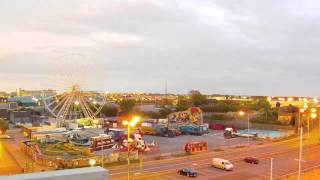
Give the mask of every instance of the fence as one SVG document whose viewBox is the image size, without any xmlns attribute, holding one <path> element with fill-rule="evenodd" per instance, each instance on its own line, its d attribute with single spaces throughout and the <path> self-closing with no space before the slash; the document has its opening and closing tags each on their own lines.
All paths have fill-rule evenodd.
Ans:
<svg viewBox="0 0 320 180">
<path fill-rule="evenodd" d="M 35 150 L 32 146 L 28 146 L 25 142 L 21 142 L 23 143 L 20 143 L 20 147 L 21 151 L 25 153 L 29 156 L 38 164 L 50 167 L 66 169 L 70 168 L 74 168 L 85 167 L 90 166 L 89 161 L 91 159 L 95 159 L 97 164 L 101 164 L 103 162 L 107 164 L 108 163 L 118 162 L 127 160 L 127 152 L 114 152 L 110 154 L 108 154 L 104 156 L 99 156 L 95 155 L 83 158 L 70 159 L 57 156 L 49 156 L 41 154 L 35 151 Z M 138 160 L 138 153 L 139 152 L 135 151 L 134 152 L 130 152 L 130 159 L 133 160 Z"/>
</svg>

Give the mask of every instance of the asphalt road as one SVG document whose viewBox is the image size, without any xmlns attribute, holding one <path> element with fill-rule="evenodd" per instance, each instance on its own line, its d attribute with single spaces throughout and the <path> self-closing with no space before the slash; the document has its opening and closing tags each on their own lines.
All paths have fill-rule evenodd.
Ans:
<svg viewBox="0 0 320 180">
<path fill-rule="evenodd" d="M 5 175 L 12 174 L 21 173 L 21 169 L 18 164 L 13 157 L 7 150 L 4 145 L 4 141 L 6 140 L 1 140 L 0 138 L 0 175 Z"/>
<path fill-rule="evenodd" d="M 270 179 L 270 158 L 273 157 L 273 175 L 274 179 L 284 177 L 289 173 L 296 172 L 298 168 L 299 146 L 299 139 L 292 139 L 292 140 L 270 144 L 253 146 L 249 148 L 231 149 L 227 151 L 219 152 L 209 152 L 191 156 L 150 161 L 144 163 L 142 168 L 140 169 L 139 164 L 131 164 L 131 179 L 149 179 L 156 180 L 156 179 L 163 180 L 185 179 L 187 178 L 177 174 L 178 169 L 185 167 L 191 167 L 199 172 L 199 177 L 196 179 L 232 179 L 236 180 L 247 179 Z M 320 145 L 315 138 L 311 140 L 311 138 L 304 142 L 303 164 L 302 168 L 305 169 L 316 165 L 320 163 Z M 211 161 L 213 157 L 223 158 L 231 161 L 235 167 L 233 171 L 229 172 L 214 168 L 211 165 Z M 110 179 L 127 179 L 127 166 L 118 166 L 116 167 L 108 168 L 110 171 Z M 257 165 L 250 164 L 243 162 L 243 158 L 248 156 L 254 156 L 259 158 L 261 164 Z"/>
</svg>

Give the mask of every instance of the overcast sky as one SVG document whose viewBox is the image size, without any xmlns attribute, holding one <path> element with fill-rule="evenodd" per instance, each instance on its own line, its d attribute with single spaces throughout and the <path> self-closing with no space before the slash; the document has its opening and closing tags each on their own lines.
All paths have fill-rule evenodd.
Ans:
<svg viewBox="0 0 320 180">
<path fill-rule="evenodd" d="M 185 93 L 192 89 L 197 89 L 205 93 L 239 94 L 244 95 L 295 95 L 320 96 L 319 72 L 320 62 L 320 1 L 270 0 L 207 0 L 86 0 L 0 0 L 0 90 L 13 90 L 18 87 L 29 89 L 38 89 L 49 88 L 64 89 L 76 82 L 84 89 L 104 91 L 133 91 L 164 92 L 166 79 L 169 92 Z"/>
</svg>

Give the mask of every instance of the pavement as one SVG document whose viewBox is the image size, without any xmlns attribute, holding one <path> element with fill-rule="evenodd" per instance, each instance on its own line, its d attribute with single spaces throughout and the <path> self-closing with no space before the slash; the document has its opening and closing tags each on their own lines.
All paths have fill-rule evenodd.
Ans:
<svg viewBox="0 0 320 180">
<path fill-rule="evenodd" d="M 13 175 L 11 174 L 21 173 L 21 168 L 18 163 L 12 155 L 12 154 L 9 153 L 5 145 L 4 144 L 3 139 L 0 139 L 0 175 Z"/>
<path fill-rule="evenodd" d="M 45 171 L 50 169 L 49 168 L 44 166 L 38 165 L 28 156 L 23 152 L 20 150 L 20 146 L 19 143 L 28 140 L 28 139 L 23 136 L 21 132 L 20 134 L 20 129 L 11 129 L 13 130 L 8 130 L 7 133 L 11 138 L 7 139 L 0 139 L 0 175 L 9 175 L 21 173 L 26 172 L 24 173 L 31 172 L 39 172 L 45 170 Z M 26 167 L 29 166 L 29 168 Z"/>
<path fill-rule="evenodd" d="M 208 148 L 210 149 L 214 149 L 227 147 L 238 146 L 246 145 L 247 143 L 247 138 L 241 137 L 233 138 L 229 139 L 225 139 L 223 135 L 223 131 L 210 131 L 210 133 L 209 134 L 205 134 L 201 136 L 187 135 L 183 135 L 172 138 L 156 136 L 153 136 L 145 135 L 144 138 L 148 143 L 155 142 L 159 145 L 158 154 L 159 155 L 168 153 L 184 151 L 185 144 L 190 141 L 206 141 L 208 144 Z M 251 144 L 259 144 L 262 142 L 251 139 Z"/>
<path fill-rule="evenodd" d="M 273 179 L 281 179 L 297 171 L 298 166 L 299 148 L 299 139 L 297 138 L 285 141 L 242 148 L 228 148 L 220 152 L 211 151 L 197 155 L 165 159 L 161 160 L 145 161 L 141 166 L 138 164 L 132 164 L 130 168 L 131 175 L 131 179 L 157 179 L 161 180 L 172 179 L 184 179 L 186 178 L 177 174 L 178 170 L 185 167 L 191 167 L 200 173 L 198 179 L 238 179 L 236 180 L 249 179 L 253 180 L 258 179 L 270 179 L 270 162 L 273 157 L 273 167 L 272 169 Z M 320 135 L 315 135 L 310 138 L 306 139 L 304 143 L 303 156 L 303 164 L 302 169 L 307 169 L 319 164 L 320 160 L 320 146 L 318 138 L 312 138 Z M 233 163 L 235 167 L 233 171 L 229 172 L 214 168 L 211 165 L 211 159 L 217 157 L 229 160 Z M 110 172 L 110 178 L 116 180 L 127 179 L 127 166 L 123 165 L 108 168 Z M 242 158 L 256 156 L 260 161 L 259 165 L 253 165 L 244 162 Z"/>
<path fill-rule="evenodd" d="M 313 180 L 320 179 L 320 169 L 318 165 L 318 168 L 313 169 L 306 172 L 302 173 L 301 179 L 306 180 Z M 287 177 L 281 178 L 284 180 L 297 180 L 298 178 L 298 176 L 296 175 L 292 175 Z"/>
</svg>

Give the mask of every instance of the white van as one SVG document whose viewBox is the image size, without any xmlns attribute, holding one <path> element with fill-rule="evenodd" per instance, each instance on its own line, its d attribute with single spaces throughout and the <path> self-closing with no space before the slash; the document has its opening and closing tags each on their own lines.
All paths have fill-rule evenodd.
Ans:
<svg viewBox="0 0 320 180">
<path fill-rule="evenodd" d="M 213 158 L 212 161 L 212 165 L 213 167 L 229 171 L 232 171 L 234 166 L 233 165 L 230 161 L 218 158 Z"/>
</svg>

